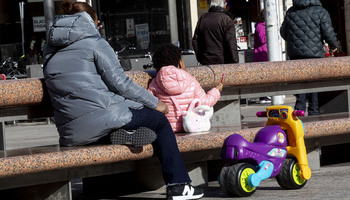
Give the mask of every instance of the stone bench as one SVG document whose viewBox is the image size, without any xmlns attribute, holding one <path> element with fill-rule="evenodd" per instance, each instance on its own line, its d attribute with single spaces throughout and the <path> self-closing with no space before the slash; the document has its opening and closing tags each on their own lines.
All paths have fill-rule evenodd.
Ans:
<svg viewBox="0 0 350 200">
<path fill-rule="evenodd" d="M 161 187 L 164 183 L 161 182 L 161 177 L 158 160 L 153 155 L 153 150 L 151 144 L 140 148 L 121 145 L 100 145 L 98 146 L 89 146 L 69 148 L 65 147 L 52 146 L 0 151 L 0 190 L 8 195 L 14 196 L 19 199 L 23 197 L 27 198 L 31 195 L 37 199 L 49 194 L 52 197 L 64 196 L 70 199 L 71 194 L 70 181 L 74 179 L 86 178 L 134 171 L 147 176 L 139 177 L 144 181 L 142 186 L 147 186 L 149 190 Z M 185 134 L 176 136 L 179 148 L 183 156 L 191 177 L 196 185 L 203 185 L 207 180 L 206 174 L 207 170 L 203 162 L 219 159 L 219 152 L 225 138 L 232 134 L 240 134 L 248 140 L 252 142 L 256 132 L 261 128 L 235 129 L 231 127 L 213 127 L 209 133 L 195 134 Z M 315 121 L 305 122 L 305 138 L 310 153 L 321 145 L 328 144 L 338 144 L 344 142 L 349 142 L 350 122 L 349 118 L 327 120 L 317 119 Z M 309 158 L 309 162 L 311 169 L 316 167 L 311 164 L 318 163 Z M 138 180 L 133 180 L 133 185 L 136 185 Z M 114 182 L 118 185 L 119 180 Z M 123 180 L 122 184 L 127 184 Z"/>
<path fill-rule="evenodd" d="M 207 178 L 207 169 L 205 163 L 211 160 L 218 160 L 221 147 L 225 138 L 233 133 L 240 134 L 251 142 L 260 127 L 241 129 L 233 119 L 238 114 L 240 119 L 239 100 L 241 98 L 289 93 L 290 94 L 307 90 L 317 92 L 339 90 L 346 90 L 350 76 L 349 57 L 341 58 L 319 59 L 300 61 L 273 62 L 191 67 L 186 70 L 196 77 L 204 88 L 212 88 L 220 81 L 222 73 L 227 73 L 224 81 L 225 87 L 222 97 L 216 107 L 216 112 L 213 118 L 213 127 L 209 133 L 187 134 L 177 134 L 177 140 L 180 151 L 183 155 L 191 177 L 196 185 L 206 184 Z M 21 200 L 21 195 L 27 196 L 32 194 L 39 198 L 43 195 L 52 197 L 65 196 L 70 200 L 71 196 L 70 179 L 85 178 L 135 171 L 160 172 L 158 160 L 153 156 L 153 150 L 151 145 L 137 148 L 121 145 L 102 145 L 98 146 L 91 146 L 68 148 L 53 146 L 0 151 L 0 190 Z M 13 116 L 22 116 L 26 119 L 52 116 L 52 111 L 42 79 L 33 78 L 25 79 L 0 81 L 0 109 L 1 129 L 3 132 L 5 121 Z M 316 154 L 310 164 L 319 165 L 318 148 L 323 145 L 340 144 L 350 142 L 350 121 L 346 112 L 342 114 L 331 114 L 314 117 L 305 118 L 305 139 L 309 152 Z M 126 74 L 143 87 L 147 87 L 153 74 L 137 71 Z M 146 173 L 152 176 L 152 184 L 146 183 L 150 187 L 162 187 L 162 182 L 154 182 L 162 175 L 153 173 Z M 313 169 L 320 167 L 315 165 Z M 2 138 L 4 143 L 6 138 Z"/>
<path fill-rule="evenodd" d="M 267 96 L 283 95 L 314 92 L 319 92 L 320 108 L 320 113 L 348 112 L 350 105 L 348 95 L 348 91 L 350 87 L 350 57 L 332 57 L 334 58 L 298 60 L 273 62 L 246 63 L 219 65 L 188 67 L 186 70 L 194 76 L 199 81 L 203 88 L 208 89 L 215 86 L 219 83 L 223 73 L 227 74 L 224 80 L 225 87 L 220 100 L 215 106 L 215 111 L 212 121 L 213 126 L 228 125 L 240 126 L 241 122 L 240 117 L 240 99 Z M 22 106 L 28 104 L 42 106 L 47 100 L 41 79 L 25 79 L 0 83 L 0 91 L 2 94 L 0 101 L 0 107 Z M 130 77 L 143 87 L 146 88 L 155 72 L 132 71 L 127 73 Z M 10 112 L 0 116 L 0 126 L 11 116 L 19 116 L 26 117 L 17 112 L 14 113 L 11 108 Z M 0 127 L 0 136 L 3 132 L 3 128 Z M 0 140 L 0 149 L 4 149 L 1 142 Z M 17 88 L 17 83 L 20 83 L 19 88 Z"/>
</svg>

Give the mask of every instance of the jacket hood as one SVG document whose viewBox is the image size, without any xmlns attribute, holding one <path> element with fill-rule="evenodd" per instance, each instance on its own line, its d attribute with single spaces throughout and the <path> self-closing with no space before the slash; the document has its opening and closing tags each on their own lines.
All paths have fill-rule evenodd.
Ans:
<svg viewBox="0 0 350 200">
<path fill-rule="evenodd" d="M 313 6 L 322 6 L 322 2 L 321 4 L 320 0 L 293 0 L 293 6 L 301 7 L 303 8 Z"/>
<path fill-rule="evenodd" d="M 165 66 L 160 69 L 157 75 L 157 80 L 156 78 L 157 83 L 161 90 L 165 92 L 170 95 L 177 95 L 181 94 L 185 91 L 188 86 L 188 80 L 187 75 L 185 71 L 174 66 Z"/>
<path fill-rule="evenodd" d="M 99 37 L 100 35 L 97 27 L 92 19 L 88 13 L 84 12 L 80 12 L 82 13 L 78 13 L 71 15 L 66 15 L 58 16 L 50 29 L 49 34 L 49 38 L 48 43 L 54 46 L 67 46 L 75 42 L 83 39 L 89 37 Z"/>
</svg>

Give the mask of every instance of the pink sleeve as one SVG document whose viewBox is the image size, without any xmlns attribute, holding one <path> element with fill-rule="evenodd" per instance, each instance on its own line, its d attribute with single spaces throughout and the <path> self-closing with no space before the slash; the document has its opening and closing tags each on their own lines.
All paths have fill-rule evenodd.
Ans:
<svg viewBox="0 0 350 200">
<path fill-rule="evenodd" d="M 265 44 L 267 43 L 266 39 L 266 35 L 265 26 L 263 26 L 260 24 L 259 23 L 258 30 L 256 30 L 256 34 L 258 34 L 258 37 L 261 43 L 261 44 Z"/>
<path fill-rule="evenodd" d="M 262 44 L 266 44 L 267 43 L 266 38 L 266 34 L 265 33 L 261 33 L 261 32 L 257 35 L 259 35 L 259 38 Z"/>
<path fill-rule="evenodd" d="M 201 100 L 201 104 L 211 106 L 211 107 L 215 105 L 219 99 L 221 95 L 218 89 L 217 88 L 213 88 L 206 93 L 200 85 L 198 81 L 194 78 L 194 84 L 196 88 L 195 98 L 199 98 Z"/>
</svg>

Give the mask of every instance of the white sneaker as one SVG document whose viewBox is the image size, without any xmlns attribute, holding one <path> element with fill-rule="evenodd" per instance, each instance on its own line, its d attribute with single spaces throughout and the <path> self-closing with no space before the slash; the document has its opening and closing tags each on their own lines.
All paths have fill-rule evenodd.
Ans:
<svg viewBox="0 0 350 200">
<path fill-rule="evenodd" d="M 167 195 L 166 199 L 173 200 L 184 200 L 197 199 L 201 198 L 204 194 L 203 190 L 199 188 L 194 187 L 190 184 L 183 184 L 179 185 L 169 186 L 167 188 Z"/>
</svg>

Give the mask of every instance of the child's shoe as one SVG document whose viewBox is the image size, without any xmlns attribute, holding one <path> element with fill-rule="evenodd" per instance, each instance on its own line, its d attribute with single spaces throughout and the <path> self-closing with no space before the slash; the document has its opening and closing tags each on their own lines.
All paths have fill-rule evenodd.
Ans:
<svg viewBox="0 0 350 200">
<path fill-rule="evenodd" d="M 169 186 L 167 188 L 167 198 L 165 199 L 174 200 L 182 200 L 197 199 L 201 198 L 204 194 L 203 190 L 199 188 L 193 187 L 191 184 L 187 183 L 189 184 L 184 184 Z"/>
<path fill-rule="evenodd" d="M 119 129 L 111 133 L 111 137 L 110 139 L 112 144 L 128 144 L 133 145 L 137 147 L 140 147 L 145 145 L 150 144 L 155 140 L 157 136 L 154 131 L 148 128 L 144 127 L 141 127 L 136 130 L 128 131 L 123 129 Z"/>
</svg>

